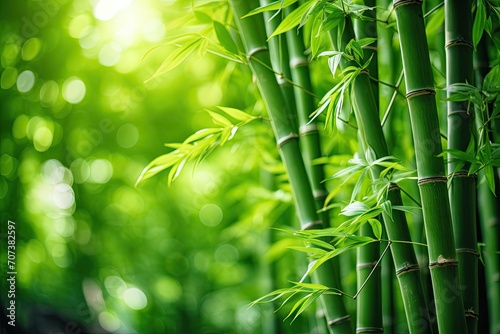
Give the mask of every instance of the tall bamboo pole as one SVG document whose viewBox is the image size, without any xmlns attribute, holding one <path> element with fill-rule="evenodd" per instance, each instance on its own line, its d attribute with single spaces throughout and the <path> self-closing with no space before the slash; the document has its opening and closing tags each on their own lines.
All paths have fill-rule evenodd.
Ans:
<svg viewBox="0 0 500 334">
<path fill-rule="evenodd" d="M 478 174 L 478 194 L 477 198 L 481 232 L 483 241 L 485 245 L 482 252 L 484 260 L 487 297 L 489 328 L 490 333 L 500 333 L 500 229 L 500 198 L 498 195 L 498 189 L 500 189 L 500 182 L 498 172 L 495 176 L 495 189 L 497 189 L 497 197 L 492 193 L 485 180 L 484 172 L 481 170 Z M 478 88 L 482 88 L 482 83 L 489 70 L 489 63 L 486 45 L 486 36 L 483 36 L 478 45 L 477 50 L 474 54 L 474 65 L 475 83 Z M 492 135 L 490 139 L 495 139 Z"/>
<path fill-rule="evenodd" d="M 395 268 L 401 290 L 409 329 L 411 333 L 428 333 L 433 332 L 429 323 L 429 317 L 420 279 L 420 271 L 413 247 L 410 243 L 392 243 L 391 248 Z M 360 72 L 354 83 L 354 91 L 356 102 L 358 106 L 355 111 L 360 133 L 365 144 L 365 148 L 369 146 L 373 149 L 378 158 L 388 156 L 388 150 L 380 122 L 377 104 L 371 86 L 369 72 Z M 411 242 L 410 235 L 405 215 L 402 211 L 394 210 L 392 217 L 384 215 L 384 222 L 389 239 L 394 240 Z M 345 30 L 341 41 L 337 41 L 335 37 L 337 34 L 332 32 L 331 37 L 336 50 L 341 50 L 354 36 L 350 18 L 346 18 Z M 394 206 L 402 204 L 400 189 L 395 183 L 389 187 L 388 198 Z M 375 168 L 371 176 L 377 180 L 380 176 L 381 169 Z M 344 61 L 340 67 L 348 66 Z"/>
<path fill-rule="evenodd" d="M 239 0 L 231 0 L 230 4 L 233 10 L 235 20 L 245 45 L 248 60 L 251 70 L 255 77 L 260 92 L 268 111 L 280 154 L 287 172 L 300 223 L 302 229 L 321 228 L 323 225 L 316 211 L 316 205 L 299 148 L 298 135 L 294 132 L 290 113 L 284 100 L 271 68 L 268 49 L 265 40 L 265 34 L 262 28 L 264 24 L 260 15 L 255 15 L 245 18 L 241 18 L 253 8 L 257 7 L 257 1 Z M 335 295 L 324 294 L 321 298 L 331 333 L 351 333 L 350 318 L 346 313 L 342 298 Z M 332 287 L 332 281 L 335 277 L 334 273 L 325 266 L 321 266 L 317 269 L 315 277 L 323 284 Z"/>
<path fill-rule="evenodd" d="M 395 0 L 393 4 L 395 9 L 403 62 L 409 109 L 412 126 L 418 174 L 425 228 L 427 237 L 431 276 L 435 300 L 438 328 L 441 333 L 466 333 L 467 329 L 459 284 L 458 270 L 447 186 L 443 159 L 438 156 L 442 151 L 434 88 L 422 10 L 422 0 Z"/>
<path fill-rule="evenodd" d="M 478 258 L 476 228 L 476 180 L 475 175 L 468 175 L 469 164 L 465 164 L 461 169 L 452 174 L 458 163 L 449 156 L 448 173 L 451 173 L 450 202 L 457 256 L 459 264 L 459 277 L 462 290 L 462 297 L 467 325 L 469 334 L 477 333 L 477 329 L 479 313 L 478 308 Z M 446 80 L 448 86 L 457 83 L 473 83 L 472 46 L 471 0 L 465 0 L 459 1 L 445 0 L 446 70 Z M 448 148 L 466 151 L 471 138 L 473 122 L 469 110 L 467 101 L 454 102 L 449 100 L 447 104 L 448 114 Z M 448 97 L 453 93 L 448 92 Z"/>
</svg>

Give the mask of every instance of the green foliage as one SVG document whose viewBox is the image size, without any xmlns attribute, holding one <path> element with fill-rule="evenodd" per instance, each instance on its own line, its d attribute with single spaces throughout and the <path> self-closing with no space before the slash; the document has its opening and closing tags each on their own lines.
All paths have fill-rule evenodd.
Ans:
<svg viewBox="0 0 500 334">
<path fill-rule="evenodd" d="M 171 168 L 168 177 L 168 186 L 178 176 L 185 164 L 189 161 L 196 160 L 196 165 L 200 162 L 207 156 L 217 147 L 222 147 L 225 143 L 233 138 L 239 128 L 258 118 L 250 115 L 240 110 L 226 107 L 218 107 L 218 109 L 238 122 L 234 124 L 226 117 L 218 113 L 207 110 L 213 121 L 220 128 L 208 128 L 200 130 L 190 136 L 182 143 L 165 144 L 165 146 L 176 149 L 174 151 L 156 158 L 146 166 L 137 180 L 136 185 L 140 182 L 153 176 L 166 169 Z"/>
</svg>

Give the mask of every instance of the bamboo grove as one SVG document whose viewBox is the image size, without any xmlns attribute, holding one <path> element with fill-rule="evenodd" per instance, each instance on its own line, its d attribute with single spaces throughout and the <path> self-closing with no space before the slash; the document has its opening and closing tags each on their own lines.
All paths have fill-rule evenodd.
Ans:
<svg viewBox="0 0 500 334">
<path fill-rule="evenodd" d="M 248 87 L 256 87 L 255 105 L 215 106 L 207 112 L 216 126 L 200 130 L 179 144 L 167 144 L 174 150 L 153 160 L 143 171 L 139 182 L 167 169 L 169 183 L 173 181 L 188 161 L 199 163 L 214 149 L 221 149 L 227 142 L 255 140 L 238 136 L 241 127 L 267 127 L 274 137 L 274 147 L 262 154 L 262 166 L 284 190 L 292 194 L 298 222 L 273 223 L 270 233 L 292 242 L 287 257 L 299 254 L 295 279 L 274 284 L 276 289 L 257 296 L 251 308 L 270 302 L 274 309 L 272 328 L 277 333 L 309 332 L 356 333 L 408 332 L 413 333 L 500 333 L 500 201 L 497 195 L 500 182 L 500 109 L 497 97 L 500 90 L 500 2 L 493 0 L 456 1 L 388 0 L 347 1 L 303 0 L 187 1 L 183 23 L 190 31 L 172 37 L 165 43 L 173 49 L 153 77 L 175 70 L 185 61 L 195 61 L 196 57 L 221 56 L 244 73 L 250 73 Z M 269 169 L 270 159 L 281 168 Z M 354 272 L 356 281 L 346 279 Z"/>
</svg>

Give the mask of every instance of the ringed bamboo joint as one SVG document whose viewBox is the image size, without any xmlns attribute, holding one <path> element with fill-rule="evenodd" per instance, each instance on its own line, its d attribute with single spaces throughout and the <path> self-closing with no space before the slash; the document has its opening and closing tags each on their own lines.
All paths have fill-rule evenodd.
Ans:
<svg viewBox="0 0 500 334">
<path fill-rule="evenodd" d="M 328 321 L 328 325 L 329 327 L 342 323 L 350 321 L 350 315 L 346 315 L 346 316 L 341 317 Z"/>
<path fill-rule="evenodd" d="M 424 0 L 401 0 L 399 1 L 395 1 L 393 4 L 393 8 L 395 9 L 400 6 L 409 5 L 422 5 L 423 1 Z"/>
<path fill-rule="evenodd" d="M 310 123 L 302 125 L 299 128 L 299 135 L 306 135 L 312 133 L 316 133 L 318 132 L 318 128 L 316 123 Z"/>
<path fill-rule="evenodd" d="M 359 269 L 369 268 L 373 268 L 377 265 L 377 261 L 369 263 L 360 263 L 356 265 L 356 268 Z"/>
<path fill-rule="evenodd" d="M 475 312 L 473 311 L 475 310 L 469 309 L 467 310 L 465 310 L 465 317 L 468 318 L 479 319 L 479 314 Z"/>
<path fill-rule="evenodd" d="M 471 49 L 473 49 L 473 45 L 472 42 L 469 41 L 462 38 L 457 38 L 459 39 L 452 40 L 448 42 L 445 44 L 445 48 L 447 48 L 455 46 L 466 46 L 470 48 Z"/>
<path fill-rule="evenodd" d="M 459 262 L 456 259 L 452 258 L 446 258 L 441 255 L 440 254 L 437 260 L 437 261 L 429 263 L 429 267 L 430 269 L 442 267 L 454 266 L 458 266 Z"/>
<path fill-rule="evenodd" d="M 418 180 L 418 184 L 419 186 L 427 183 L 433 183 L 442 182 L 446 183 L 447 182 L 447 178 L 443 176 L 436 176 L 434 177 L 429 177 L 421 178 Z"/>
<path fill-rule="evenodd" d="M 457 248 L 456 251 L 458 253 L 468 253 L 478 257 L 480 256 L 480 254 L 477 250 L 469 248 Z"/>
<path fill-rule="evenodd" d="M 453 111 L 449 111 L 447 115 L 447 117 L 453 116 L 456 115 L 465 115 L 464 118 L 473 118 L 474 116 L 474 115 L 470 113 L 466 110 L 455 110 Z"/>
<path fill-rule="evenodd" d="M 297 134 L 293 133 L 292 133 L 288 135 L 280 138 L 277 140 L 277 144 L 278 148 L 282 147 L 285 143 L 289 141 L 294 139 L 298 139 L 300 137 Z"/>
<path fill-rule="evenodd" d="M 477 177 L 477 175 L 475 174 L 469 174 L 468 171 L 458 171 L 449 175 L 449 178 L 453 179 L 456 178 L 471 178 L 476 179 Z"/>
<path fill-rule="evenodd" d="M 265 46 L 260 46 L 262 47 L 259 47 L 252 49 L 247 52 L 247 57 L 246 55 L 247 60 L 249 60 L 256 54 L 263 51 L 267 51 L 269 49 Z"/>
<path fill-rule="evenodd" d="M 324 190 L 320 189 L 315 189 L 317 190 L 313 190 L 313 195 L 316 200 L 323 199 L 329 194 Z"/>
<path fill-rule="evenodd" d="M 435 95 L 436 93 L 435 89 L 433 88 L 424 88 L 420 89 L 417 89 L 409 91 L 406 94 L 406 98 L 409 99 L 417 96 L 426 95 Z"/>
<path fill-rule="evenodd" d="M 418 271 L 420 270 L 420 268 L 418 264 L 413 264 L 409 265 L 403 265 L 405 266 L 401 268 L 396 271 L 396 276 L 400 277 L 399 276 L 409 272 Z"/>
<path fill-rule="evenodd" d="M 393 183 L 390 183 L 388 190 L 388 191 L 392 191 L 399 190 L 400 188 L 397 184 Z"/>
<path fill-rule="evenodd" d="M 318 220 L 319 221 L 308 222 L 303 224 L 301 229 L 303 230 L 318 229 L 322 228 L 323 224 L 322 221 Z"/>
<path fill-rule="evenodd" d="M 308 66 L 309 63 L 307 59 L 303 57 L 294 57 L 289 60 L 289 64 L 291 68 L 295 68 L 299 67 Z"/>
<path fill-rule="evenodd" d="M 357 327 L 356 329 L 356 333 L 383 333 L 383 328 L 377 327 Z"/>
</svg>

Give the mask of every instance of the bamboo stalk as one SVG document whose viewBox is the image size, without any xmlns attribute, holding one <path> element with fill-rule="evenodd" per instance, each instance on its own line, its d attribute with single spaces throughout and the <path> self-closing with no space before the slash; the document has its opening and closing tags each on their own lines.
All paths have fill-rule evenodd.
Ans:
<svg viewBox="0 0 500 334">
<path fill-rule="evenodd" d="M 295 115 L 296 111 L 296 107 L 294 95 L 294 88 L 291 83 L 291 75 L 290 68 L 288 65 L 289 61 L 289 56 L 288 52 L 282 52 L 287 49 L 287 40 L 281 35 L 277 35 L 268 40 L 269 53 L 272 67 L 275 73 L 276 79 L 281 89 L 292 115 Z M 265 28 L 267 36 L 270 36 L 275 30 L 281 22 L 281 18 L 279 15 L 273 16 L 273 13 L 269 11 L 265 11 L 263 14 L 265 24 Z M 269 0 L 260 0 L 260 5 L 262 6 L 267 5 L 273 1 Z M 296 121 L 294 118 L 294 127 L 296 127 Z"/>
<path fill-rule="evenodd" d="M 485 181 L 484 173 L 481 169 L 478 174 L 479 182 L 477 200 L 482 238 L 485 245 L 482 251 L 485 268 L 485 279 L 487 295 L 487 310 L 489 322 L 489 329 L 490 333 L 500 333 L 500 232 L 500 198 L 492 193 Z M 474 53 L 474 69 L 476 86 L 481 89 L 482 83 L 489 69 L 485 35 L 477 45 L 477 52 Z M 498 172 L 495 176 L 495 189 L 500 189 L 500 182 Z M 489 139 L 495 139 L 494 135 Z"/>
<path fill-rule="evenodd" d="M 412 333 L 432 332 L 429 322 L 429 317 L 420 279 L 420 271 L 413 247 L 410 243 L 392 243 L 391 248 L 394 265 L 400 286 L 404 304 L 408 326 Z M 354 82 L 354 90 L 358 107 L 355 110 L 360 132 L 366 145 L 372 148 L 378 158 L 388 156 L 388 150 L 382 130 L 377 105 L 371 87 L 369 72 L 361 72 Z M 388 215 L 384 215 L 384 221 L 389 240 L 411 241 L 410 235 L 404 212 L 394 210 L 392 220 Z M 331 37 L 337 50 L 339 50 L 344 46 L 354 37 L 350 18 L 346 18 L 345 30 L 341 41 L 335 41 L 336 33 L 331 32 Z M 388 198 L 393 205 L 402 205 L 400 190 L 398 186 L 394 184 L 389 188 Z M 375 170 L 372 175 L 374 179 L 379 179 L 381 169 Z M 340 67 L 348 66 L 344 61 Z"/>
<path fill-rule="evenodd" d="M 294 131 L 291 116 L 280 90 L 273 73 L 269 70 L 270 66 L 269 52 L 265 40 L 265 33 L 260 29 L 264 25 L 260 16 L 256 15 L 245 18 L 241 18 L 257 5 L 255 1 L 239 0 L 231 0 L 230 3 L 234 13 L 234 17 L 245 45 L 250 68 L 255 77 L 260 93 L 267 108 L 282 160 L 287 172 L 297 212 L 302 229 L 321 228 L 323 225 L 316 211 L 316 205 L 299 148 L 298 136 Z M 351 333 L 350 318 L 346 313 L 342 298 L 338 296 L 327 294 L 323 294 L 321 298 L 330 331 L 338 333 Z M 331 288 L 335 274 L 325 266 L 320 266 L 312 277 Z"/>
<path fill-rule="evenodd" d="M 296 84 L 294 87 L 294 96 L 295 96 L 300 138 L 304 160 L 318 210 L 324 206 L 324 202 L 327 196 L 327 193 L 324 181 L 325 177 L 323 166 L 319 164 L 314 165 L 313 161 L 318 158 L 322 157 L 320 137 L 316 121 L 310 121 L 309 117 L 315 108 L 314 98 L 310 93 L 312 90 L 309 68 L 309 63 L 305 55 L 305 50 L 302 31 L 291 30 L 286 32 L 286 36 L 290 60 L 290 68 L 292 80 Z M 321 216 L 324 226 L 329 226 L 329 216 L 327 211 L 323 211 Z M 285 8 L 285 14 L 287 15 L 297 7 L 296 4 Z"/>
<path fill-rule="evenodd" d="M 418 174 L 425 228 L 427 237 L 431 276 L 435 300 L 438 328 L 441 333 L 466 333 L 467 330 L 461 293 L 459 286 L 458 270 L 447 188 L 447 182 L 443 159 L 438 156 L 442 151 L 434 88 L 422 10 L 422 0 L 394 0 L 394 4 L 401 48 L 407 93 L 407 97 L 413 133 Z"/>
<path fill-rule="evenodd" d="M 469 164 L 465 164 L 460 170 L 451 174 L 450 203 L 459 270 L 459 277 L 462 290 L 462 297 L 468 332 L 470 334 L 477 333 L 477 328 L 479 316 L 478 305 L 478 258 L 476 228 L 476 182 L 475 175 L 468 175 Z M 473 82 L 472 59 L 472 46 L 471 0 L 455 1 L 445 0 L 446 60 L 446 80 L 448 86 L 457 83 Z M 469 114 L 467 101 L 453 102 L 449 100 L 447 104 L 448 114 L 448 148 L 466 151 L 470 141 L 473 122 Z M 448 169 L 449 173 L 453 172 L 458 162 L 454 161 L 449 155 Z M 449 91 L 448 97 L 452 95 Z"/>
</svg>

